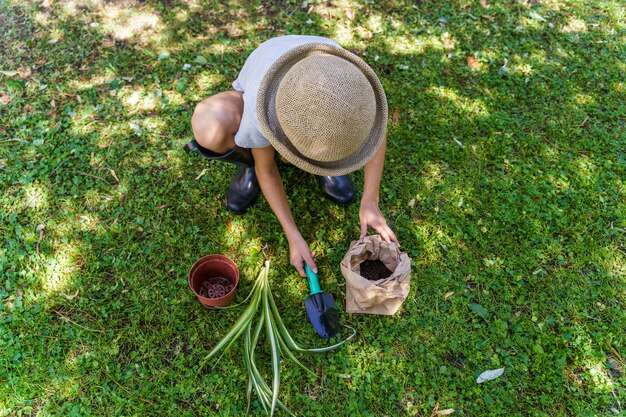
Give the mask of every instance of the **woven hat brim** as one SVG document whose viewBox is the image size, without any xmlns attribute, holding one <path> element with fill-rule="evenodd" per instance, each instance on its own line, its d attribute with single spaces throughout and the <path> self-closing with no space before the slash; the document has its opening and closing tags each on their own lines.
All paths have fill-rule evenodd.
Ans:
<svg viewBox="0 0 626 417">
<path fill-rule="evenodd" d="M 274 62 L 263 78 L 257 96 L 257 114 L 262 131 L 274 148 L 288 161 L 294 165 L 312 174 L 333 176 L 344 175 L 359 169 L 372 159 L 384 141 L 386 132 L 388 112 L 386 96 L 380 81 L 374 72 L 362 59 L 340 47 L 323 43 L 310 43 L 293 48 L 284 54 Z M 275 104 L 278 87 L 284 76 L 295 63 L 310 56 L 320 54 L 325 54 L 337 56 L 347 60 L 360 69 L 372 86 L 376 101 L 376 111 L 373 126 L 368 137 L 357 151 L 344 159 L 328 162 L 314 160 L 301 154 L 291 142 L 281 127 L 277 117 Z"/>
</svg>

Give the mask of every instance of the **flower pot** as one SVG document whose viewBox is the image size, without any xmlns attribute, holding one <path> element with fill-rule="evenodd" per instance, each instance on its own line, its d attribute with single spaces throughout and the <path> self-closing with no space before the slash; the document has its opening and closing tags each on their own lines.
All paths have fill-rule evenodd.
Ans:
<svg viewBox="0 0 626 417">
<path fill-rule="evenodd" d="M 239 271 L 237 265 L 230 259 L 224 255 L 214 254 L 205 256 L 199 259 L 191 268 L 188 275 L 188 282 L 190 287 L 202 305 L 210 309 L 217 307 L 221 307 L 230 304 L 235 295 L 239 279 Z"/>
</svg>

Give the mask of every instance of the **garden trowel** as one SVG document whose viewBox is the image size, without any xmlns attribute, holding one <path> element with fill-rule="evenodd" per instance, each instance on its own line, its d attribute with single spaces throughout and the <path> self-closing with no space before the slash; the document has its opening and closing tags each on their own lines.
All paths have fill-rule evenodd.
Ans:
<svg viewBox="0 0 626 417">
<path fill-rule="evenodd" d="M 309 320 L 320 337 L 328 339 L 338 333 L 340 325 L 339 318 L 339 312 L 335 306 L 335 302 L 332 295 L 321 290 L 317 274 L 314 273 L 305 262 L 304 265 L 310 291 L 310 295 L 305 301 L 305 305 Z"/>
</svg>

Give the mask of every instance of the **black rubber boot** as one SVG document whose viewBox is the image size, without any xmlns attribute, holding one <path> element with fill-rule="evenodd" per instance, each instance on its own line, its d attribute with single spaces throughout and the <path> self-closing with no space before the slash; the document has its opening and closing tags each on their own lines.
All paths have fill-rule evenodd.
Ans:
<svg viewBox="0 0 626 417">
<path fill-rule="evenodd" d="M 215 153 L 201 146 L 193 139 L 183 149 L 188 152 L 197 150 L 200 155 L 209 159 L 222 161 L 232 163 L 240 167 L 231 181 L 224 199 L 226 207 L 228 210 L 236 214 L 243 214 L 255 201 L 260 190 L 254 167 L 254 160 L 251 151 L 245 148 L 236 147 L 224 154 Z"/>
<path fill-rule="evenodd" d="M 355 185 L 348 175 L 341 176 L 318 176 L 318 180 L 321 191 L 323 192 L 330 201 L 342 206 L 348 206 L 356 201 L 356 194 Z"/>
</svg>

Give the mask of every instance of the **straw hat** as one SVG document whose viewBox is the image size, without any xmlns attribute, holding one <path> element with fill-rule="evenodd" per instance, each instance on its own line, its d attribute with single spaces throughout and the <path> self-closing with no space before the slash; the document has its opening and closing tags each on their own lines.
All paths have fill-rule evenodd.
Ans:
<svg viewBox="0 0 626 417">
<path fill-rule="evenodd" d="M 292 48 L 275 61 L 263 78 L 257 96 L 257 113 L 262 131 L 272 145 L 285 159 L 301 169 L 317 175 L 344 175 L 360 168 L 373 158 L 384 140 L 387 122 L 387 103 L 383 87 L 373 71 L 362 59 L 340 47 L 323 43 L 311 43 Z"/>
</svg>

